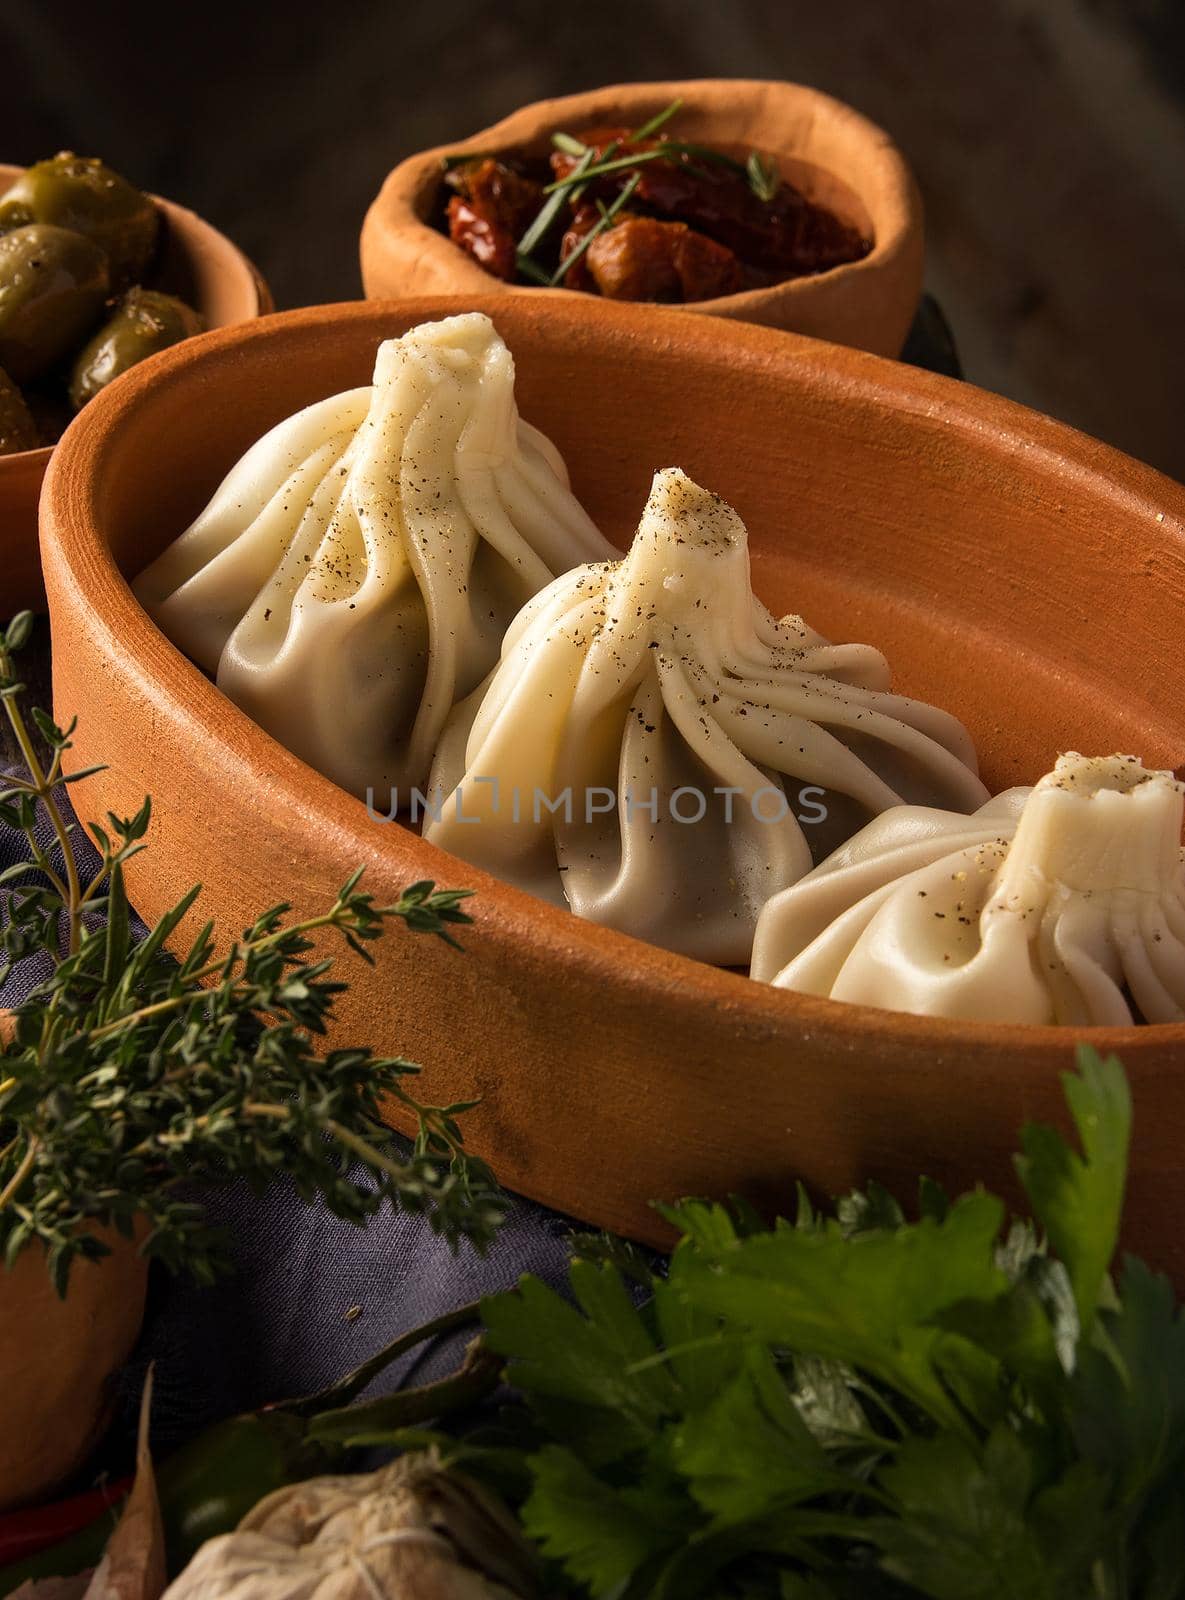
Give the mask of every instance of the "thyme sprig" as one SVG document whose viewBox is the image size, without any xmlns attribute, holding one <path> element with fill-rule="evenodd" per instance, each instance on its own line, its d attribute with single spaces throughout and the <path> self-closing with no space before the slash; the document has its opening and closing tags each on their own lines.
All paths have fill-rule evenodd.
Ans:
<svg viewBox="0 0 1185 1600">
<path fill-rule="evenodd" d="M 386 1205 L 421 1215 L 454 1246 L 465 1239 L 484 1249 L 498 1226 L 505 1204 L 488 1165 L 465 1150 L 459 1119 L 473 1104 L 424 1105 L 405 1085 L 419 1067 L 360 1047 L 314 1052 L 345 984 L 329 976 L 333 961 L 313 954 L 317 937 L 336 932 L 364 960 L 392 920 L 453 945 L 468 891 L 413 884 L 391 905 L 377 906 L 354 872 L 325 913 L 291 922 L 285 902 L 272 906 L 222 952 L 207 921 L 178 960 L 165 951 L 201 892 L 196 886 L 138 942 L 124 887 L 123 865 L 143 846 L 152 813 L 148 800 L 133 816 L 90 826 L 102 856 L 98 872 L 84 888 L 72 853 L 73 833 L 54 790 L 87 774 L 63 771 L 73 732 L 36 709 L 29 716 L 49 752 L 42 757 L 25 716 L 13 659 L 28 637 L 32 619 L 24 613 L 0 635 L 0 697 L 27 769 L 0 793 L 0 820 L 24 832 L 31 857 L 0 874 L 8 890 L 6 923 L 0 931 L 0 984 L 17 961 L 39 954 L 49 972 L 10 1014 L 0 1042 L 0 1253 L 9 1267 L 31 1243 L 43 1245 L 53 1282 L 65 1294 L 72 1264 L 109 1253 L 103 1229 L 140 1239 L 144 1252 L 206 1283 L 225 1263 L 225 1246 L 192 1193 L 194 1184 L 244 1179 L 256 1193 L 284 1173 L 305 1201 L 321 1200 L 335 1215 L 361 1225 Z M 397 1101 L 418 1126 L 410 1155 L 380 1119 L 383 1101 Z"/>
</svg>

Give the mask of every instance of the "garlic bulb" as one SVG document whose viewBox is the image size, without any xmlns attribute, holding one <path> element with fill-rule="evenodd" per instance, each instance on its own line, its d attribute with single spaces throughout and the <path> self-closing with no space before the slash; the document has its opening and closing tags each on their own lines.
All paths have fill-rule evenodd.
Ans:
<svg viewBox="0 0 1185 1600">
<path fill-rule="evenodd" d="M 1084 1026 L 1185 1021 L 1185 872 L 1181 842 L 1185 787 L 1168 772 L 1146 770 L 1133 756 L 1089 758 L 1070 752 L 1031 790 L 1011 790 L 969 818 L 911 807 L 885 813 L 799 883 L 771 900 L 759 920 L 751 975 L 796 991 L 887 1009 L 968 1020 Z"/>
<path fill-rule="evenodd" d="M 471 1481 L 442 1469 L 432 1451 L 402 1457 L 371 1475 L 318 1478 L 274 1493 L 261 1502 L 233 1532 L 208 1541 L 169 1589 L 164 1600 L 521 1600 L 536 1593 L 535 1561 L 507 1513 Z"/>
</svg>

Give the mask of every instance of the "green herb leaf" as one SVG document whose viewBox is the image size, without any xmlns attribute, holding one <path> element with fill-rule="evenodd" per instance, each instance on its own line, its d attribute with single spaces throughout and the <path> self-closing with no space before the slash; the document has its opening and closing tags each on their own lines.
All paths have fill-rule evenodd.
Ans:
<svg viewBox="0 0 1185 1600">
<path fill-rule="evenodd" d="M 32 631 L 35 619 L 31 611 L 26 610 L 18 613 L 8 622 L 4 637 L 4 646 L 6 653 L 14 654 L 20 651 L 27 643 Z"/>
<path fill-rule="evenodd" d="M 597 237 L 612 227 L 614 219 L 631 198 L 638 186 L 640 179 L 636 173 L 629 180 L 620 193 L 608 207 L 604 209 L 597 222 L 560 264 L 550 281 L 552 287 L 559 285 L 571 268 L 585 253 Z"/>
<path fill-rule="evenodd" d="M 1004 1228 L 1001 1202 L 979 1192 L 951 1202 L 934 1184 L 922 1184 L 917 1222 L 876 1185 L 821 1211 L 798 1190 L 797 1220 L 764 1225 L 751 1208 L 693 1201 L 661 1209 L 682 1235 L 666 1270 L 596 1241 L 572 1270 L 572 1303 L 534 1283 L 483 1303 L 483 1318 L 526 1404 L 521 1466 L 533 1485 L 522 1510 L 526 1525 L 583 1595 L 631 1600 L 996 1600 L 1177 1599 L 1185 1588 L 1185 1321 L 1165 1280 L 1129 1263 L 1114 1290 L 1102 1293 L 1130 1132 L 1130 1105 L 1117 1068 L 1087 1055 L 1066 1088 L 1087 1154 L 1074 1158 L 1056 1133 L 1026 1145 L 1054 1255 L 1031 1221 Z M 1078 1305 L 1090 1302 L 1094 1322 L 1083 1330 Z"/>
<path fill-rule="evenodd" d="M 393 920 L 453 944 L 453 928 L 471 921 L 460 905 L 468 892 L 415 883 L 394 906 L 377 907 L 354 873 L 326 913 L 291 923 L 285 905 L 271 907 L 220 956 L 207 923 L 179 964 L 164 953 L 200 891 L 193 889 L 136 946 L 122 868 L 144 846 L 152 806 L 90 826 L 103 860 L 96 878 L 84 891 L 73 860 L 71 833 L 54 793 L 71 733 L 42 712 L 31 719 L 55 760 L 43 765 L 15 692 L 4 706 L 29 776 L 9 787 L 5 818 L 25 831 L 31 860 L 4 874 L 7 916 L 0 932 L 0 977 L 30 955 L 45 958 L 51 973 L 15 1009 L 15 1035 L 0 1047 L 0 1249 L 8 1263 L 36 1241 L 44 1247 L 49 1275 L 64 1294 L 74 1260 L 105 1254 L 96 1230 L 143 1231 L 145 1252 L 208 1283 L 222 1264 L 224 1244 L 197 1206 L 174 1198 L 178 1184 L 244 1178 L 258 1190 L 284 1171 L 304 1198 L 360 1225 L 387 1204 L 421 1215 L 454 1247 L 465 1239 L 484 1249 L 501 1221 L 505 1202 L 486 1163 L 466 1152 L 457 1119 L 465 1107 L 423 1105 L 404 1085 L 415 1064 L 357 1048 L 315 1052 L 342 989 L 327 958 L 310 960 L 314 934 L 337 933 L 362 956 Z M 397 1100 L 418 1124 L 411 1156 L 381 1122 L 383 1100 Z M 12 651 L 29 630 L 8 627 L 0 647 L 0 681 L 13 684 Z M 37 830 L 43 815 L 51 824 L 59 865 L 50 859 Z"/>
<path fill-rule="evenodd" d="M 573 136 L 561 131 L 552 135 L 552 143 L 554 147 L 564 153 L 579 157 L 589 154 L 589 147 Z"/>
<path fill-rule="evenodd" d="M 482 1301 L 482 1314 L 491 1348 L 508 1359 L 513 1382 L 549 1410 L 556 1401 L 573 1410 L 573 1427 L 580 1430 L 587 1448 L 601 1461 L 622 1456 L 651 1442 L 664 1419 L 677 1413 L 674 1379 L 664 1367 L 644 1365 L 655 1354 L 656 1344 L 615 1271 L 578 1260 L 571 1267 L 570 1282 L 577 1304 L 573 1305 L 532 1277 L 525 1278 L 515 1293 Z"/>
<path fill-rule="evenodd" d="M 545 1555 L 563 1562 L 566 1571 L 597 1596 L 619 1593 L 630 1577 L 655 1557 L 681 1546 L 695 1523 L 682 1497 L 668 1484 L 656 1479 L 642 1487 L 614 1487 L 590 1471 L 571 1450 L 551 1445 L 530 1460 L 534 1487 L 522 1513 L 524 1527 L 539 1543 Z"/>
<path fill-rule="evenodd" d="M 1125 1261 L 1118 1305 L 1099 1313 L 1103 1336 L 1084 1349 L 1070 1383 L 1073 1436 L 1085 1460 L 1113 1478 L 1119 1498 L 1133 1519 L 1144 1511 L 1161 1485 L 1185 1473 L 1185 1313 L 1176 1306 L 1170 1283 L 1137 1260 Z"/>
<path fill-rule="evenodd" d="M 735 1524 L 760 1518 L 831 1490 L 841 1492 L 851 1487 L 845 1473 L 832 1468 L 825 1449 L 816 1441 L 792 1400 L 791 1392 L 768 1347 L 752 1346 L 746 1351 L 742 1370 L 697 1413 L 672 1430 L 670 1458 L 688 1482 L 691 1495 L 722 1524 Z"/>
<path fill-rule="evenodd" d="M 750 152 L 746 165 L 746 172 L 751 189 L 758 199 L 769 204 L 775 198 L 781 182 L 779 171 L 775 163 L 762 156 L 757 150 Z"/>
<path fill-rule="evenodd" d="M 652 161 L 666 158 L 669 153 L 661 148 L 649 151 L 644 151 L 591 164 L 581 172 L 574 171 L 554 181 L 543 190 L 548 195 L 570 189 L 577 185 L 583 186 L 590 180 L 615 173 L 628 171 Z"/>
<path fill-rule="evenodd" d="M 531 259 L 533 252 L 543 240 L 563 211 L 569 197 L 566 190 L 557 190 L 550 195 L 517 245 L 516 259 L 518 270 L 531 275 L 530 270 L 535 264 Z M 572 176 L 578 176 L 592 165 L 595 151 L 585 150 Z"/>
<path fill-rule="evenodd" d="M 639 143 L 651 137 L 678 113 L 684 103 L 683 97 L 678 97 L 628 136 L 628 143 Z"/>
<path fill-rule="evenodd" d="M 489 159 L 497 159 L 497 152 L 482 151 L 449 153 L 440 158 L 440 166 L 442 171 L 447 174 L 462 166 Z"/>
<path fill-rule="evenodd" d="M 742 1326 L 764 1341 L 785 1343 L 797 1351 L 859 1367 L 901 1391 L 937 1421 L 957 1431 L 965 1426 L 961 1411 L 952 1401 L 939 1363 L 952 1355 L 935 1320 L 942 1311 L 966 1299 L 992 1303 L 1005 1291 L 1006 1281 L 994 1262 L 994 1247 L 1003 1218 L 1003 1206 L 989 1195 L 963 1196 L 941 1224 L 925 1219 L 910 1228 L 845 1237 L 839 1226 L 815 1233 L 792 1230 L 744 1239 L 688 1268 L 688 1291 L 697 1305 Z"/>
<path fill-rule="evenodd" d="M 1078 1157 L 1054 1130 L 1034 1124 L 1024 1129 L 1021 1140 L 1023 1153 L 1015 1163 L 1037 1218 L 1069 1273 L 1083 1331 L 1090 1329 L 1117 1243 L 1126 1177 L 1126 1163 L 1131 1125 L 1131 1097 L 1122 1069 L 1114 1057 L 1104 1060 L 1092 1049 L 1083 1046 L 1078 1053 L 1079 1073 L 1062 1076 L 1066 1095 L 1082 1145 L 1083 1155 Z"/>
<path fill-rule="evenodd" d="M 1062 1571 L 1062 1551 L 1046 1548 L 1039 1523 L 1031 1515 L 1036 1489 L 1034 1460 L 1022 1440 L 1005 1425 L 992 1432 L 981 1450 L 949 1434 L 907 1440 L 877 1481 L 895 1501 L 897 1516 L 870 1519 L 866 1534 L 882 1550 L 885 1570 L 935 1600 L 998 1600 L 1003 1594 L 1021 1600 L 1057 1600 L 1057 1596 L 1088 1593 L 1089 1571 L 1077 1560 L 1073 1574 Z M 1092 1478 L 1083 1486 L 1092 1510 L 1098 1511 L 1098 1483 Z M 1068 1577 L 1081 1587 L 1064 1586 Z"/>
</svg>

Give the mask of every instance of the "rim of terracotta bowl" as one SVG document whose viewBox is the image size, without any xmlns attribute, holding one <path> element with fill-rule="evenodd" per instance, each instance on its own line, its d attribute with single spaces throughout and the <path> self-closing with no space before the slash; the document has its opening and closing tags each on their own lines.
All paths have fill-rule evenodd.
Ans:
<svg viewBox="0 0 1185 1600">
<path fill-rule="evenodd" d="M 576 290 L 506 283 L 490 276 L 425 218 L 442 182 L 441 160 L 449 154 L 488 151 L 498 153 L 549 148 L 549 133 L 579 124 L 642 123 L 680 97 L 685 103 L 679 116 L 694 123 L 698 116 L 725 129 L 710 136 L 717 142 L 755 146 L 772 155 L 805 162 L 842 181 L 864 207 L 873 230 L 873 248 L 860 260 L 777 284 L 663 309 L 762 322 L 761 312 L 776 302 L 800 303 L 837 286 L 880 274 L 888 265 L 907 262 L 916 281 L 913 302 L 920 294 L 924 245 L 923 206 L 910 166 L 889 134 L 849 105 L 807 85 L 766 79 L 693 79 L 619 84 L 529 104 L 474 135 L 409 156 L 389 173 L 366 216 L 362 237 L 363 283 L 367 283 L 367 255 L 397 233 L 413 232 L 418 260 L 437 271 L 441 293 L 505 294 L 600 305 L 615 304 Z M 769 149 L 753 130 L 769 106 L 795 121 L 810 140 L 825 130 L 828 144 L 845 151 L 844 168 L 811 159 L 802 148 Z M 728 101 L 726 107 L 697 108 L 704 99 Z M 436 291 L 427 285 L 416 293 Z"/>
<path fill-rule="evenodd" d="M 225 235 L 190 209 L 156 195 L 149 195 L 167 220 L 168 235 L 181 249 L 195 273 L 195 288 L 211 287 L 208 293 L 196 293 L 197 307 L 213 330 L 263 316 L 273 309 L 272 297 L 265 281 L 248 257 Z M 0 456 L 0 476 L 42 475 L 57 445 L 50 445 Z M 27 169 L 20 165 L 0 162 L 0 194 Z"/>
<path fill-rule="evenodd" d="M 213 404 L 218 382 L 250 380 L 250 364 L 239 359 L 271 345 L 270 362 L 289 331 L 322 329 L 327 337 L 347 322 L 389 323 L 390 329 L 474 309 L 498 316 L 495 297 L 435 296 L 305 308 L 197 336 L 145 363 L 90 403 L 66 432 L 51 464 L 43 504 L 44 536 L 53 547 L 56 587 L 69 584 L 86 605 L 104 649 L 120 653 L 165 721 L 187 724 L 196 766 L 209 749 L 212 770 L 234 765 L 239 783 L 260 793 L 287 789 L 307 812 L 310 853 L 323 855 L 350 839 L 350 864 L 392 859 L 365 825 L 363 803 L 308 766 L 255 724 L 167 639 L 137 601 L 105 542 L 94 497 L 113 438 L 131 417 L 152 408 L 155 392 L 205 367 L 204 404 Z M 1137 1062 L 1147 1078 L 1180 1073 L 1185 1056 L 1185 1023 L 1098 1027 L 962 1022 L 833 1001 L 773 987 L 573 916 L 408 833 L 398 844 L 415 854 L 418 877 L 457 882 L 458 870 L 481 898 L 484 936 L 556 952 L 597 980 L 680 996 L 680 1004 L 704 1016 L 743 1013 L 746 1030 L 778 1030 L 789 1021 L 839 1037 L 854 1055 L 891 1040 L 897 1056 L 915 1057 L 923 1073 L 942 1061 L 991 1062 L 1004 1091 L 1019 1080 L 1000 1070 L 1011 1052 L 1047 1058 L 1050 1070 L 1066 1066 L 1068 1052 L 1079 1042 L 1120 1053 L 1129 1070 Z M 735 360 L 763 364 L 778 356 L 805 370 L 835 402 L 890 403 L 919 418 L 941 413 L 945 429 L 971 437 L 988 458 L 1044 460 L 1073 482 L 1095 481 L 1110 498 L 1161 522 L 1169 514 L 1185 525 L 1185 487 L 1114 449 L 1026 407 L 957 381 L 861 352 L 755 325 L 681 317 L 670 309 L 606 303 L 602 323 L 623 344 L 634 335 L 655 338 L 655 318 L 666 319 L 662 333 L 673 354 L 718 366 Z M 556 307 L 554 333 L 589 337 L 587 321 L 568 305 Z M 231 463 L 211 467 L 211 493 Z M 169 667 L 171 676 L 152 675 L 157 665 Z"/>
</svg>

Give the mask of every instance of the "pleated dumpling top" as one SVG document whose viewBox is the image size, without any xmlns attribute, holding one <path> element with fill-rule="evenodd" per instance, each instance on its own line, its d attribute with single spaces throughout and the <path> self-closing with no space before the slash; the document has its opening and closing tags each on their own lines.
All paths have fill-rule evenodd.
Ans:
<svg viewBox="0 0 1185 1600">
<path fill-rule="evenodd" d="M 570 491 L 565 466 L 551 442 L 517 415 L 512 356 L 487 316 L 473 313 L 423 325 L 379 346 L 372 384 L 313 404 L 272 429 L 244 455 L 195 522 L 138 578 L 135 591 L 168 637 L 211 674 L 224 692 L 289 749 L 357 795 L 373 787 L 386 809 L 388 791 L 424 782 L 442 726 L 457 699 L 469 693 L 496 662 L 506 626 L 526 601 L 568 568 L 614 554 Z"/>
<path fill-rule="evenodd" d="M 509 630 L 499 666 L 488 684 L 459 706 L 444 735 L 430 784 L 437 811 L 424 830 L 433 842 L 589 919 L 715 963 L 748 964 L 757 914 L 768 898 L 809 871 L 814 858 L 884 809 L 908 799 L 972 809 L 985 801 L 969 736 L 952 715 L 888 692 L 889 668 L 878 650 L 859 644 L 831 645 L 795 615 L 776 620 L 752 593 L 746 528 L 734 510 L 675 468 L 658 472 L 631 550 L 623 560 L 584 567 L 559 578 L 525 608 Z"/>
<path fill-rule="evenodd" d="M 752 965 L 753 977 L 805 993 L 898 1011 L 984 1022 L 1114 1026 L 1185 1021 L 1185 868 L 1180 840 L 1185 789 L 1169 772 L 1147 770 L 1131 756 L 1089 758 L 1070 752 L 1032 789 L 1011 789 L 970 818 L 913 807 L 886 812 L 808 876 L 771 901 L 759 921 Z"/>
</svg>

